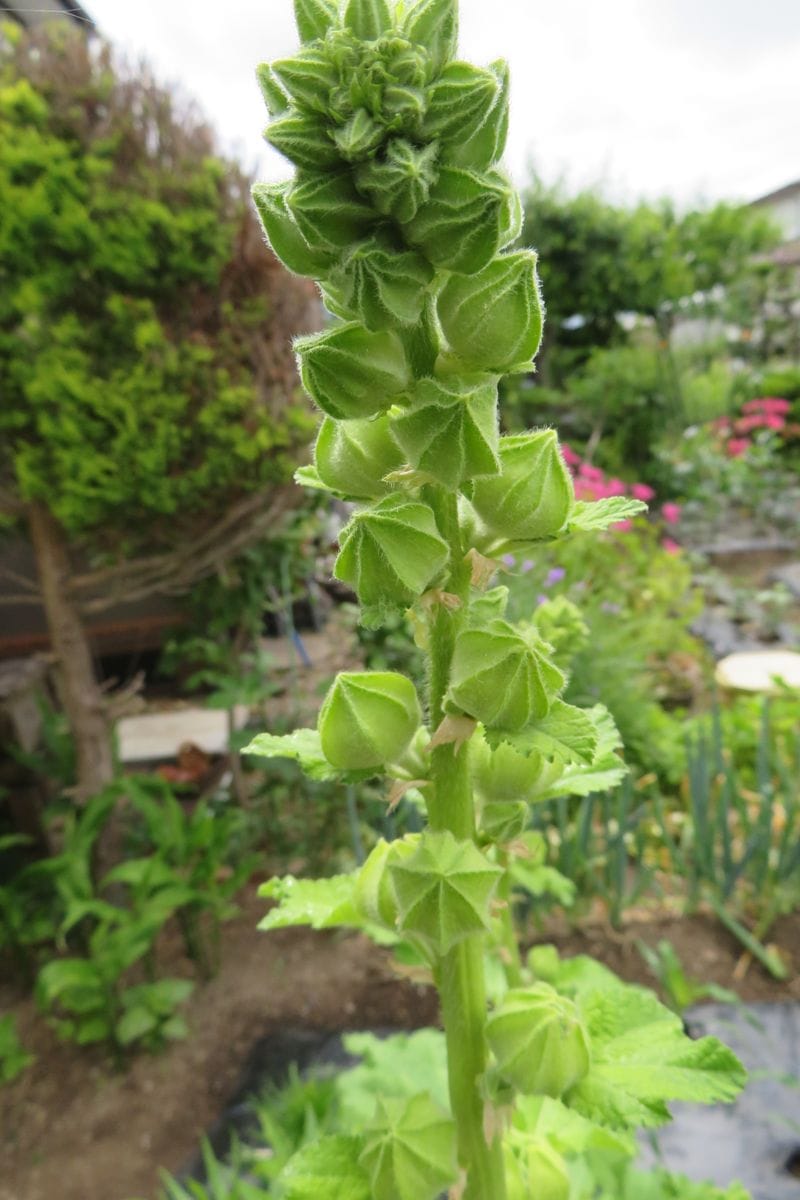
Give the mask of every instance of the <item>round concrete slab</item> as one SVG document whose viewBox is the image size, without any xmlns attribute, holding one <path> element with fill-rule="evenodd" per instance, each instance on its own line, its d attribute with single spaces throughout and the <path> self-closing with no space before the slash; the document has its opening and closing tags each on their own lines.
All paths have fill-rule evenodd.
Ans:
<svg viewBox="0 0 800 1200">
<path fill-rule="evenodd" d="M 800 654 L 792 651 L 776 649 L 772 650 L 744 651 L 730 654 L 718 663 L 715 672 L 715 678 L 720 687 L 730 690 L 770 694 L 775 694 L 782 691 L 778 680 L 792 688 L 800 688 Z"/>
</svg>

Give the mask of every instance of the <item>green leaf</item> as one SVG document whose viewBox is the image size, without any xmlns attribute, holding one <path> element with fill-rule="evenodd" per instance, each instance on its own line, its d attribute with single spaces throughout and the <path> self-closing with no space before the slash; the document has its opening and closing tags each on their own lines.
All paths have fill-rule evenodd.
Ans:
<svg viewBox="0 0 800 1200">
<path fill-rule="evenodd" d="M 567 764 L 575 763 L 592 764 L 595 756 L 598 742 L 598 733 L 592 718 L 586 711 L 556 699 L 551 705 L 548 713 L 531 727 L 518 734 L 503 735 L 502 740 L 508 741 L 514 748 L 523 753 L 534 752 L 548 758 L 553 758 Z"/>
<path fill-rule="evenodd" d="M 660 1125 L 669 1119 L 666 1101 L 675 1100 L 706 1103 L 727 1102 L 735 1098 L 745 1083 L 746 1072 L 733 1053 L 713 1036 L 694 1040 L 684 1033 L 681 1020 L 645 989 L 626 986 L 580 993 L 577 999 L 592 1038 L 592 1062 L 588 1075 L 568 1094 L 569 1105 L 589 1118 L 617 1128 Z"/>
<path fill-rule="evenodd" d="M 309 926 L 316 930 L 340 926 L 363 928 L 364 922 L 353 904 L 353 895 L 357 876 L 355 872 L 318 880 L 310 879 L 299 880 L 290 875 L 271 879 L 259 887 L 259 896 L 276 900 L 277 904 L 259 923 L 258 928 L 265 931 L 293 926 Z"/>
<path fill-rule="evenodd" d="M 287 735 L 276 735 L 265 733 L 256 735 L 250 743 L 242 749 L 241 753 L 266 758 L 287 758 L 297 761 L 306 775 L 311 779 L 328 780 L 339 778 L 341 773 L 332 768 L 322 751 L 320 735 L 317 729 L 298 729 Z"/>
<path fill-rule="evenodd" d="M 368 1175 L 358 1161 L 364 1139 L 354 1136 L 330 1135 L 305 1145 L 293 1155 L 279 1176 L 278 1183 L 284 1200 L 371 1200 Z"/>
<path fill-rule="evenodd" d="M 338 5 L 335 0 L 294 0 L 294 8 L 296 25 L 302 42 L 305 43 L 324 38 L 329 29 L 336 23 L 338 12 Z"/>
<path fill-rule="evenodd" d="M 423 1029 L 410 1034 L 400 1033 L 383 1038 L 367 1033 L 344 1034 L 343 1044 L 347 1053 L 358 1057 L 362 1060 L 357 1066 L 336 1075 L 336 1088 L 341 1104 L 341 1120 L 346 1127 L 363 1128 L 374 1115 L 376 1103 L 379 1097 L 407 1100 L 422 1090 L 426 1091 L 443 1111 L 449 1110 L 446 1043 L 443 1032 L 435 1029 Z"/>
<path fill-rule="evenodd" d="M 536 790 L 536 801 L 541 802 L 563 796 L 585 796 L 608 791 L 616 787 L 628 774 L 629 768 L 616 752 L 621 746 L 621 739 L 610 713 L 603 705 L 598 705 L 585 712 L 594 725 L 597 736 L 597 743 L 591 764 L 573 763 L 566 765 L 558 778 L 543 788 Z"/>
<path fill-rule="evenodd" d="M 514 859 L 509 868 L 509 875 L 512 885 L 520 888 L 537 898 L 547 895 L 551 896 L 564 907 L 570 907 L 574 902 L 576 894 L 576 888 L 573 882 L 556 869 L 546 865 L 534 865 L 520 859 Z"/>
<path fill-rule="evenodd" d="M 490 922 L 489 903 L 502 872 L 485 857 L 471 841 L 457 841 L 449 831 L 433 832 L 427 830 L 422 836 L 415 852 L 405 860 L 391 864 L 390 869 L 398 901 L 400 929 L 421 939 L 441 956 L 468 935 L 488 929 Z"/>
<path fill-rule="evenodd" d="M 427 1094 L 419 1094 L 406 1101 L 380 1098 L 376 1118 L 367 1132 L 365 1146 L 360 1159 L 370 1175 L 372 1200 L 435 1200 L 446 1187 L 455 1181 L 458 1171 L 456 1155 L 455 1124 L 449 1114 L 438 1107 Z"/>
<path fill-rule="evenodd" d="M 157 1027 L 158 1019 L 155 1014 L 143 1006 L 138 1005 L 128 1009 L 118 1021 L 115 1026 L 115 1036 L 120 1045 L 128 1045 L 147 1036 Z"/>
<path fill-rule="evenodd" d="M 615 496 L 593 501 L 575 501 L 569 516 L 568 525 L 570 530 L 593 531 L 605 530 L 619 521 L 631 519 L 647 510 L 647 505 L 642 501 L 622 496 Z"/>
</svg>

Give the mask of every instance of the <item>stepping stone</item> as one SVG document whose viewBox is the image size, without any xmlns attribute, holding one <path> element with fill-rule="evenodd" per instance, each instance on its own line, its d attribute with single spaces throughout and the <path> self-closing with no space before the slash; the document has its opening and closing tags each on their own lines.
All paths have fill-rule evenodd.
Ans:
<svg viewBox="0 0 800 1200">
<path fill-rule="evenodd" d="M 791 688 L 800 688 L 800 654 L 789 650 L 775 649 L 747 651 L 730 654 L 718 663 L 715 672 L 715 679 L 720 686 L 728 690 L 769 694 L 779 694 L 782 689 L 775 681 L 777 677 Z"/>
</svg>

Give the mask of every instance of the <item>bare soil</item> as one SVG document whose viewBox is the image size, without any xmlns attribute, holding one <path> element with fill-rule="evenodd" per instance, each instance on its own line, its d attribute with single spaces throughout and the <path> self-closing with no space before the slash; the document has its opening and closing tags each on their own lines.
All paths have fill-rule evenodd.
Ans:
<svg viewBox="0 0 800 1200">
<path fill-rule="evenodd" d="M 156 1200 L 160 1167 L 175 1171 L 185 1164 L 234 1091 L 254 1042 L 266 1035 L 297 1027 L 326 1031 L 383 1026 L 411 1028 L 436 1021 L 436 999 L 431 991 L 393 975 L 387 954 L 359 937 L 288 930 L 262 936 L 253 929 L 264 908 L 252 887 L 241 897 L 241 914 L 224 927 L 221 973 L 211 982 L 197 987 L 187 1009 L 192 1036 L 157 1056 L 138 1055 L 126 1073 L 117 1073 L 100 1051 L 61 1044 L 36 1013 L 32 1001 L 0 986 L 0 1011 L 16 1012 L 21 1039 L 37 1060 L 15 1083 L 0 1089 L 0 1200 Z M 664 917 L 637 920 L 619 934 L 600 922 L 587 924 L 578 932 L 554 929 L 538 940 L 553 940 L 564 953 L 591 953 L 631 981 L 652 983 L 635 945 L 638 937 L 651 946 L 668 937 L 691 975 L 735 988 L 745 1000 L 800 1000 L 800 978 L 779 985 L 753 963 L 740 979 L 743 964 L 739 947 L 710 916 L 687 919 Z M 788 960 L 800 965 L 800 913 L 777 924 L 773 937 Z M 170 966 L 190 974 L 188 964 L 177 962 Z"/>
</svg>

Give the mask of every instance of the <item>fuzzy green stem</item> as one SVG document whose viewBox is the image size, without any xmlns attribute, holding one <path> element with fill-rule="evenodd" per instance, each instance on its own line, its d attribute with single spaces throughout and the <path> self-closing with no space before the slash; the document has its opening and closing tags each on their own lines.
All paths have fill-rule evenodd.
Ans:
<svg viewBox="0 0 800 1200">
<path fill-rule="evenodd" d="M 487 1066 L 488 1051 L 485 1034 L 486 1000 L 484 977 L 484 938 L 480 934 L 466 938 L 440 959 L 435 970 L 447 1046 L 449 1091 L 457 1132 L 459 1162 L 468 1174 L 464 1200 L 504 1200 L 506 1193 L 501 1140 L 496 1136 L 489 1143 L 484 1127 L 484 1103 L 479 1084 Z M 437 605 L 430 627 L 430 672 L 429 705 L 432 728 L 436 729 L 444 715 L 444 704 L 456 635 L 465 618 L 470 586 L 469 568 L 464 561 L 455 496 L 439 488 L 431 488 L 428 498 L 437 516 L 438 527 L 451 546 L 452 570 L 445 588 L 461 602 L 455 610 L 443 604 Z M 431 788 L 426 790 L 430 827 L 439 830 L 448 830 L 459 840 L 474 838 L 475 824 L 467 745 L 455 751 L 451 744 L 436 748 L 431 755 Z"/>
</svg>

